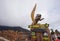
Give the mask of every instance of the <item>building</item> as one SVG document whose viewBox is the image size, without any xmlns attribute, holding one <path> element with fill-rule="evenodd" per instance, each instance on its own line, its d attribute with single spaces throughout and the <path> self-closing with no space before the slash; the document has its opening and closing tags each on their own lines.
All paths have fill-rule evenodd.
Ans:
<svg viewBox="0 0 60 41">
<path fill-rule="evenodd" d="M 14 27 L 4 26 L 0 26 L 0 37 L 3 37 L 11 41 L 23 41 L 28 40 L 30 35 L 30 31 L 21 27 Z"/>
</svg>

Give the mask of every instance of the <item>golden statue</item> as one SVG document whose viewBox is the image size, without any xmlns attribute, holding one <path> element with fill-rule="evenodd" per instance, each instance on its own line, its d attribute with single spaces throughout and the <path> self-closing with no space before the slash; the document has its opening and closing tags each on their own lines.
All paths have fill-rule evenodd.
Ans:
<svg viewBox="0 0 60 41">
<path fill-rule="evenodd" d="M 35 12 L 36 8 L 36 3 L 31 13 L 32 24 L 28 26 L 30 28 L 31 32 L 31 41 L 36 41 L 34 40 L 39 41 L 50 41 L 50 32 L 48 26 L 49 28 L 49 24 L 45 23 L 46 24 L 38 24 L 38 21 L 41 21 L 45 18 L 41 18 L 41 14 L 37 14 L 35 18 L 34 17 Z M 47 34 L 47 38 L 46 35 L 44 37 L 43 34 L 47 33 L 45 34 Z M 39 36 L 38 37 L 38 35 L 39 35 Z"/>
<path fill-rule="evenodd" d="M 40 21 L 44 19 L 45 18 L 41 18 L 41 14 L 37 14 L 37 15 L 34 20 L 34 16 L 36 8 L 36 3 L 31 13 L 32 24 L 34 25 L 38 23 L 38 21 Z"/>
</svg>

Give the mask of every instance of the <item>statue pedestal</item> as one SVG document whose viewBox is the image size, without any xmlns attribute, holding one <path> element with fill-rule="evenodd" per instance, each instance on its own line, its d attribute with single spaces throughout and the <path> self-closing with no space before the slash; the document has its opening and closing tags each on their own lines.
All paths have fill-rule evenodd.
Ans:
<svg viewBox="0 0 60 41">
<path fill-rule="evenodd" d="M 47 39 L 46 41 L 50 41 L 50 32 L 48 26 L 49 28 L 49 24 L 45 23 L 47 24 L 39 24 L 33 25 L 29 25 L 30 31 L 31 29 L 31 34 L 32 38 L 31 36 L 31 41 L 44 41 L 44 39 L 48 38 Z M 46 33 L 48 34 L 48 37 L 43 37 L 45 32 Z"/>
</svg>

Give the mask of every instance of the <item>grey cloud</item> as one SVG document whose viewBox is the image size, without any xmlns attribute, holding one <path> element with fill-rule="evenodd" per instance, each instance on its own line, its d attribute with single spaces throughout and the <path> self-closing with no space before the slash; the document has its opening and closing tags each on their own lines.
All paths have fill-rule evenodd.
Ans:
<svg viewBox="0 0 60 41">
<path fill-rule="evenodd" d="M 29 28 L 27 26 L 31 24 L 32 20 L 31 22 L 30 14 L 33 7 L 35 3 L 37 3 L 37 7 L 36 12 L 37 13 L 41 12 L 43 17 L 45 14 L 45 18 L 42 22 L 46 23 L 46 22 L 50 24 L 50 28 L 54 27 L 54 28 L 57 27 L 57 28 L 60 27 L 59 24 L 60 24 L 59 21 L 60 23 L 60 0 L 33 0 L 35 1 L 31 0 L 27 1 L 29 0 L 24 1 L 26 0 L 0 0 L 0 25 L 4 25 L 13 26 L 21 26 L 25 28 Z M 44 14 L 43 15 L 43 13 L 44 13 Z M 57 24 L 58 24 L 58 25 L 57 25 Z M 55 26 L 55 25 L 56 25 L 56 26 Z"/>
</svg>

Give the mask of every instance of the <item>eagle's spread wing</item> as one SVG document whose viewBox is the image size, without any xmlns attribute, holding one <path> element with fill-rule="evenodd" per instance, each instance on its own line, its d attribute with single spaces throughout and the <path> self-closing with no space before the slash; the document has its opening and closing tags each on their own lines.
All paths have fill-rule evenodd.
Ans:
<svg viewBox="0 0 60 41">
<path fill-rule="evenodd" d="M 36 8 L 36 3 L 31 13 L 31 18 L 34 23 L 34 16 Z"/>
</svg>

